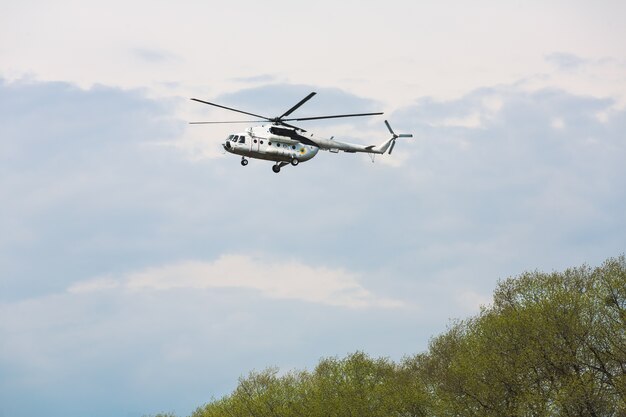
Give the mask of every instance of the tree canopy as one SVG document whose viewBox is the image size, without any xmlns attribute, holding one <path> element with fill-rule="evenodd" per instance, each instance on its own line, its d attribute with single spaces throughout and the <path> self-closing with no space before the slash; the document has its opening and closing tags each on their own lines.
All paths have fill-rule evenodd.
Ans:
<svg viewBox="0 0 626 417">
<path fill-rule="evenodd" d="M 451 325 L 446 332 L 432 339 L 427 352 L 408 357 L 397 363 L 385 358 L 372 358 L 361 351 L 343 358 L 325 358 L 311 371 L 294 371 L 281 375 L 274 367 L 239 378 L 238 386 L 232 393 L 198 408 L 191 417 L 296 417 L 351 417 L 502 416 L 626 416 L 626 258 L 610 258 L 597 269 L 585 266 L 552 273 L 530 272 L 499 282 L 490 305 L 484 306 L 479 314 Z"/>
</svg>

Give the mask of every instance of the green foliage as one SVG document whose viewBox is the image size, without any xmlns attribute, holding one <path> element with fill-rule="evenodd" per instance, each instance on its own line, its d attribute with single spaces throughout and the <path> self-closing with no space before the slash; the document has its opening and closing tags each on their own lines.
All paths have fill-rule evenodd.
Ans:
<svg viewBox="0 0 626 417">
<path fill-rule="evenodd" d="M 395 363 L 387 359 L 373 359 L 360 351 L 345 358 L 326 358 L 312 371 L 294 372 L 281 376 L 276 368 L 254 373 L 242 379 L 233 393 L 196 410 L 192 417 L 283 417 L 395 416 L 400 417 L 443 416 L 626 416 L 626 258 L 608 259 L 601 267 L 593 269 L 585 266 L 551 274 L 532 272 L 500 282 L 494 294 L 493 303 L 474 317 L 455 323 L 443 334 L 431 340 L 429 351 Z"/>
<path fill-rule="evenodd" d="M 495 292 L 492 306 L 484 309 L 477 317 L 458 323 L 447 332 L 432 341 L 424 370 L 424 376 L 437 403 L 437 415 L 490 416 L 609 416 L 626 415 L 624 381 L 626 369 L 626 263 L 623 256 L 605 262 L 603 266 L 593 269 L 585 266 L 560 273 L 546 274 L 535 272 L 501 282 Z"/>
<path fill-rule="evenodd" d="M 410 362 L 397 365 L 386 359 L 373 359 L 361 352 L 357 352 L 344 359 L 332 358 L 323 359 L 313 372 L 300 372 L 279 376 L 276 369 L 269 369 L 262 372 L 253 372 L 246 378 L 240 379 L 238 386 L 232 394 L 221 399 L 208 404 L 194 412 L 193 417 L 212 417 L 221 416 L 238 417 L 249 416 L 256 417 L 323 416 L 332 417 L 347 416 L 380 417 L 392 415 L 425 416 L 428 396 L 420 385 L 419 378 Z"/>
</svg>

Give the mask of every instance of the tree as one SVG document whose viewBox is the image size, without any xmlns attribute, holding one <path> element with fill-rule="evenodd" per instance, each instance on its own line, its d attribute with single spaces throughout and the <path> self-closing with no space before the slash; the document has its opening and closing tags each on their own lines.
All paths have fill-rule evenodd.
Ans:
<svg viewBox="0 0 626 417">
<path fill-rule="evenodd" d="M 499 283 L 492 306 L 484 308 L 478 316 L 455 324 L 443 335 L 432 340 L 425 364 L 425 377 L 437 402 L 439 415 L 550 416 L 607 416 L 624 415 L 624 388 L 626 336 L 626 263 L 623 257 L 611 259 L 595 270 L 585 266 L 551 274 L 532 272 Z"/>
<path fill-rule="evenodd" d="M 372 417 L 385 417 L 391 415 L 413 417 L 427 416 L 428 398 L 410 361 L 397 365 L 385 358 L 373 359 L 361 352 L 356 352 L 343 359 L 331 358 L 322 359 L 313 372 L 295 372 L 279 377 L 276 369 L 271 368 L 262 372 L 251 373 L 247 378 L 241 378 L 237 387 L 232 394 L 196 410 L 193 417 L 210 417 L 219 416 L 238 417 L 242 416 L 261 417 L 318 416 L 333 417 L 337 416 Z"/>
<path fill-rule="evenodd" d="M 447 331 L 431 340 L 428 351 L 395 363 L 385 358 L 374 359 L 360 351 L 342 358 L 323 358 L 313 371 L 292 372 L 282 376 L 273 368 L 241 378 L 233 394 L 209 403 L 195 411 L 192 417 L 292 417 L 338 417 L 517 416 L 524 417 L 563 416 L 626 417 L 626 258 L 622 256 L 595 268 L 585 266 L 552 273 L 530 272 L 500 282 L 495 291 L 492 304 L 473 317 L 453 323 Z"/>
</svg>

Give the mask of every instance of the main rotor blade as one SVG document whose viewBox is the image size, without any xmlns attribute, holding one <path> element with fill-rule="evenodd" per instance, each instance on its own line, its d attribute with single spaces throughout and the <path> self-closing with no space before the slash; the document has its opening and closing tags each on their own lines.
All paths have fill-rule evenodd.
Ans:
<svg viewBox="0 0 626 417">
<path fill-rule="evenodd" d="M 229 110 L 236 112 L 245 114 L 260 118 L 265 119 L 268 121 L 271 119 L 261 115 L 259 115 L 244 111 L 224 106 L 206 101 L 194 98 L 191 98 L 191 100 L 206 104 L 217 107 Z"/>
<path fill-rule="evenodd" d="M 385 114 L 382 112 L 378 112 L 374 113 L 365 113 L 353 114 L 333 115 L 327 116 L 309 117 L 299 118 L 283 119 L 280 121 L 296 121 L 315 120 L 324 119 L 339 118 L 352 117 L 367 116 L 380 115 Z"/>
<path fill-rule="evenodd" d="M 205 121 L 189 122 L 189 124 L 221 124 L 242 123 L 267 123 L 267 120 L 253 120 L 249 121 Z"/>
<path fill-rule="evenodd" d="M 294 111 L 301 106 L 307 101 L 311 99 L 315 94 L 316 96 L 316 92 L 311 92 L 311 93 L 291 108 L 288 110 L 282 115 L 277 118 L 277 119 L 281 119 L 284 117 L 289 115 Z"/>
</svg>

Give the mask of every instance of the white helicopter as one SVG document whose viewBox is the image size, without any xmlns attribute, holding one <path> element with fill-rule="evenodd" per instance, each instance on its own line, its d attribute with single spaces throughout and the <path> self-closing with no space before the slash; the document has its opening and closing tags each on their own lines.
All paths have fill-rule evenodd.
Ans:
<svg viewBox="0 0 626 417">
<path fill-rule="evenodd" d="M 320 149 L 335 153 L 341 151 L 351 153 L 367 153 L 373 156 L 387 152 L 391 154 L 397 138 L 411 138 L 413 134 L 395 134 L 386 119 L 385 123 L 392 137 L 379 145 L 361 145 L 348 143 L 317 137 L 305 130 L 285 122 L 379 115 L 383 112 L 373 113 L 365 113 L 296 118 L 285 118 L 317 94 L 313 92 L 307 96 L 280 116 L 271 118 L 194 98 L 191 100 L 259 118 L 264 120 L 208 122 L 190 122 L 190 124 L 243 123 L 257 123 L 272 122 L 268 125 L 249 127 L 243 132 L 229 135 L 223 145 L 225 151 L 241 156 L 241 165 L 246 167 L 249 158 L 267 160 L 276 162 L 272 167 L 273 172 L 279 173 L 282 167 L 290 164 L 296 166 L 315 157 Z"/>
</svg>

